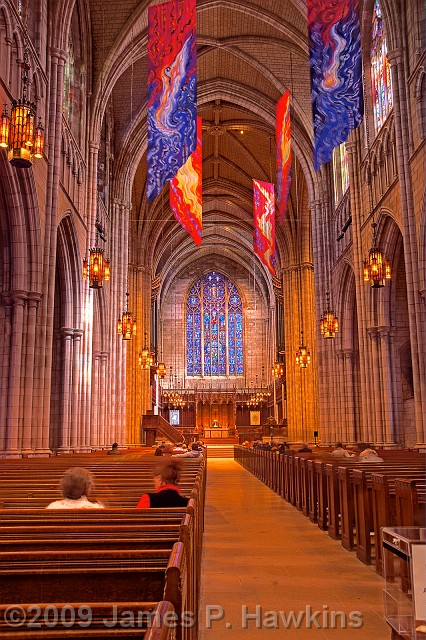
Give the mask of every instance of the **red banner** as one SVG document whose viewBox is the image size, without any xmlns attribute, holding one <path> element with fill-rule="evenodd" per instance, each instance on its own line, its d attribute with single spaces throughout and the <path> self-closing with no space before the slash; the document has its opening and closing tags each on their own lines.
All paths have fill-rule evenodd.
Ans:
<svg viewBox="0 0 426 640">
<path fill-rule="evenodd" d="M 275 216 L 274 193 L 274 185 L 270 183 L 253 180 L 253 204 L 254 226 L 254 251 L 260 258 L 262 262 L 268 269 L 272 275 L 275 275 L 274 259 L 275 249 Z"/>
<path fill-rule="evenodd" d="M 195 151 L 192 153 L 186 162 L 178 171 L 176 175 L 170 182 L 170 205 L 176 219 L 181 225 L 191 236 L 197 245 L 201 245 L 202 239 L 202 118 L 197 116 L 197 142 Z"/>
<path fill-rule="evenodd" d="M 165 183 L 175 176 L 177 171 L 195 150 L 196 143 L 197 87 L 196 62 L 196 0 L 171 0 L 148 8 L 148 102 L 147 121 L 148 127 L 147 172 L 147 197 L 150 202 L 160 193 Z"/>
<path fill-rule="evenodd" d="M 292 163 L 291 144 L 290 117 L 290 91 L 286 91 L 277 103 L 276 110 L 276 169 L 278 222 L 282 223 L 286 214 L 291 181 L 291 167 Z"/>
</svg>

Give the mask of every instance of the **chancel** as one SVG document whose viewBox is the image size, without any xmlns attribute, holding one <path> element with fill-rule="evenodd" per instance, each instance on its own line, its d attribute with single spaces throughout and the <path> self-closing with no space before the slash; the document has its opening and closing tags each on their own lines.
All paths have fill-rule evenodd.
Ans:
<svg viewBox="0 0 426 640">
<path fill-rule="evenodd" d="M 409 465 L 426 451 L 426 137 L 425 8 L 423 0 L 248 0 L 125 0 L 0 0 L 0 422 L 0 456 L 10 472 L 24 470 L 41 485 L 15 497 L 14 475 L 0 492 L 0 499 L 22 507 L 40 499 L 45 469 L 61 468 L 69 458 L 69 466 L 88 467 L 117 441 L 121 454 L 99 465 L 102 481 L 108 474 L 103 465 L 113 465 L 126 507 L 135 488 L 123 468 L 133 456 L 180 455 L 182 464 L 210 464 L 208 476 L 182 473 L 182 492 L 219 476 L 229 492 L 238 485 L 240 526 L 249 530 L 255 505 L 258 536 L 250 539 L 260 556 L 264 531 L 275 530 L 282 546 L 287 539 L 286 522 L 274 522 L 266 510 L 271 494 L 262 493 L 252 505 L 244 492 L 255 474 L 285 507 L 299 509 L 314 524 L 370 563 L 380 557 L 378 520 L 366 520 L 385 494 L 368 465 L 337 472 L 332 462 L 316 460 L 339 444 L 353 452 L 362 444 L 379 450 L 383 474 L 391 473 L 389 458 L 401 471 L 401 477 L 389 479 L 388 525 L 397 525 L 396 492 L 424 500 L 419 470 Z M 280 546 L 267 566 L 301 557 L 291 539 L 284 559 Z M 321 501 L 345 489 L 349 508 Z M 282 575 L 293 575 L 294 566 L 284 566 L 273 587 L 279 593 Z M 366 518 L 363 531 L 340 529 Z M 369 501 L 360 512 L 361 485 Z M 190 445 L 202 442 L 208 447 L 202 454 Z M 228 509 L 214 496 L 216 513 Z M 355 454 L 340 464 L 358 465 Z M 370 626 L 364 637 L 381 638 Z M 417 511 L 411 519 L 413 526 L 423 522 Z M 196 601 L 197 579 L 188 606 Z M 237 514 L 238 499 L 231 495 L 232 508 Z M 182 640 L 196 640 L 189 630 Z"/>
</svg>

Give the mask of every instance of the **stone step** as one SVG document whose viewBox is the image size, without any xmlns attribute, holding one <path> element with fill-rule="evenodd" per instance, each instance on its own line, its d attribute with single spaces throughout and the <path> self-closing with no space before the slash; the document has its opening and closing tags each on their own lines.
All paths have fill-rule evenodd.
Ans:
<svg viewBox="0 0 426 640">
<path fill-rule="evenodd" d="M 207 458 L 234 458 L 234 444 L 222 445 L 211 445 L 207 443 Z"/>
</svg>

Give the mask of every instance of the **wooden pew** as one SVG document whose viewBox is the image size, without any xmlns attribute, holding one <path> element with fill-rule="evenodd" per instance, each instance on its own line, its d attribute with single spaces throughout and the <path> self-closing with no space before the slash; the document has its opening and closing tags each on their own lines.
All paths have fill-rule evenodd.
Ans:
<svg viewBox="0 0 426 640">
<path fill-rule="evenodd" d="M 373 543 L 378 540 L 376 552 L 381 553 L 378 548 L 380 547 L 380 527 L 396 524 L 396 519 L 392 522 L 382 521 L 380 517 L 383 512 L 383 507 L 377 503 L 378 494 L 373 500 L 373 476 L 379 475 L 376 470 L 366 470 L 361 468 L 352 470 L 352 480 L 354 493 L 355 515 L 356 553 L 359 559 L 366 564 L 371 564 Z M 394 483 L 396 477 L 415 478 L 418 474 L 418 468 L 413 466 L 406 469 L 402 468 L 381 469 L 380 477 L 387 482 L 381 485 L 387 489 L 386 499 L 390 504 L 390 490 Z M 421 468 L 419 478 L 424 479 L 424 472 Z M 377 512 L 373 509 L 373 505 L 377 508 Z"/>
</svg>

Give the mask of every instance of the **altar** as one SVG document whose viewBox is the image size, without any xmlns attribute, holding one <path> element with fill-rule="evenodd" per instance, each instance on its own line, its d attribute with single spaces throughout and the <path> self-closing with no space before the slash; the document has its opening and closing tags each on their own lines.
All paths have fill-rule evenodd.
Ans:
<svg viewBox="0 0 426 640">
<path fill-rule="evenodd" d="M 204 428 L 204 438 L 207 440 L 211 438 L 228 438 L 229 436 L 229 428 L 213 427 L 211 428 Z"/>
</svg>

